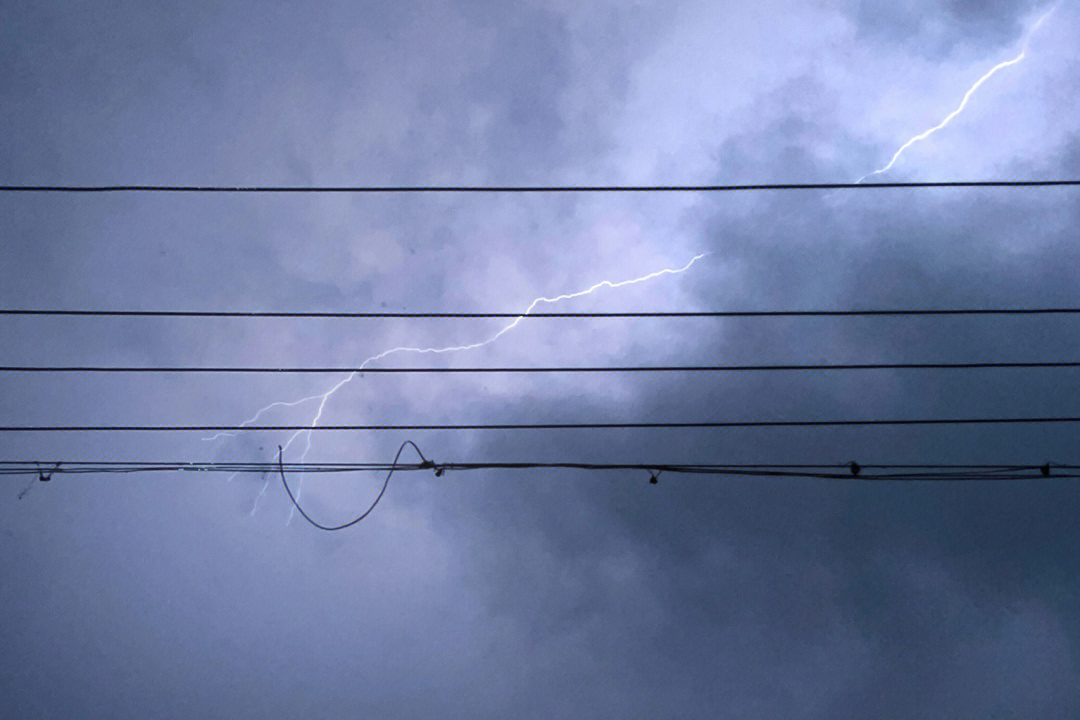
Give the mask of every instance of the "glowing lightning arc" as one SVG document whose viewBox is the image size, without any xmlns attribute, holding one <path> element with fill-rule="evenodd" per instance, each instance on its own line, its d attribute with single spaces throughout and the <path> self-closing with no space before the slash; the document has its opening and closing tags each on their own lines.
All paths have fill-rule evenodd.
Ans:
<svg viewBox="0 0 1080 720">
<path fill-rule="evenodd" d="M 404 353 L 427 354 L 441 354 L 478 349 L 494 342 L 518 325 L 542 303 L 551 304 L 588 295 L 602 288 L 615 289 L 643 282 L 666 275 L 680 274 L 687 271 L 699 260 L 710 254 L 706 252 L 694 256 L 685 266 L 659 270 L 637 278 L 615 282 L 607 280 L 601 281 L 584 290 L 552 297 L 539 297 L 533 300 L 524 312 L 488 338 L 475 343 L 437 348 L 397 347 L 389 349 L 363 360 L 354 371 L 322 393 L 288 402 L 278 401 L 265 406 L 240 425 L 246 426 L 255 423 L 266 412 L 276 407 L 291 407 L 318 400 L 318 405 L 309 428 L 294 432 L 281 448 L 286 451 L 301 434 L 306 436 L 305 448 L 299 460 L 304 461 L 310 448 L 313 431 L 318 425 L 329 400 L 337 391 L 350 382 L 369 365 L 393 354 Z M 253 516 L 260 500 L 266 493 L 269 482 L 268 477 L 256 498 L 251 512 Z M 303 490 L 302 477 L 296 493 L 298 500 Z M 295 515 L 295 505 L 290 508 L 289 523 Z M 229 434 L 221 433 L 206 440 L 213 440 Z"/>
<path fill-rule="evenodd" d="M 885 166 L 859 178 L 856 182 L 860 183 L 868 177 L 884 173 L 892 168 L 905 150 L 947 126 L 951 121 L 963 111 L 976 90 L 997 73 L 1006 68 L 1017 64 L 1025 59 L 1030 39 L 1032 35 L 1057 8 L 1056 3 L 1035 22 L 1026 34 L 1021 51 L 1017 57 L 997 64 L 977 80 L 964 95 L 958 107 L 948 115 L 937 125 L 911 138 L 900 147 Z"/>
</svg>

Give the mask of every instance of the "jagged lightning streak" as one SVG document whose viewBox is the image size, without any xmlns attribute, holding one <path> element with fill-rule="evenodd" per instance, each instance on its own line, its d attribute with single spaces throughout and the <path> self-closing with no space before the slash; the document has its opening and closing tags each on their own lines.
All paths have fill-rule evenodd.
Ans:
<svg viewBox="0 0 1080 720">
<path fill-rule="evenodd" d="M 662 269 L 637 278 L 615 282 L 608 280 L 601 281 L 584 290 L 552 297 L 538 297 L 519 315 L 514 317 L 510 322 L 488 338 L 474 343 L 447 347 L 397 347 L 389 349 L 365 359 L 352 371 L 325 392 L 288 402 L 280 401 L 272 403 L 262 408 L 240 425 L 247 426 L 257 422 L 260 417 L 271 409 L 279 407 L 293 407 L 309 402 L 319 401 L 313 418 L 308 428 L 294 432 L 282 446 L 282 450 L 287 450 L 300 436 L 305 436 L 305 447 L 300 459 L 304 460 L 311 447 L 311 441 L 314 429 L 318 426 L 326 406 L 332 396 L 370 365 L 393 354 L 405 353 L 422 354 L 441 354 L 473 350 L 489 345 L 516 327 L 541 304 L 551 304 L 588 295 L 602 288 L 615 289 L 644 282 L 666 275 L 681 274 L 690 269 L 696 262 L 710 254 L 706 252 L 695 256 L 682 267 Z M 253 504 L 251 515 L 255 514 L 260 500 L 266 493 L 270 481 L 268 477 Z M 296 491 L 298 500 L 303 490 L 303 477 Z M 291 522 L 295 514 L 295 505 L 292 505 L 287 523 Z M 206 440 L 217 439 L 229 434 L 220 433 Z"/>
<path fill-rule="evenodd" d="M 1001 70 L 1017 64 L 1025 59 L 1031 36 L 1056 9 L 1059 3 L 1055 4 L 1035 22 L 1025 35 L 1021 51 L 1017 57 L 997 64 L 977 80 L 964 95 L 958 107 L 948 115 L 937 125 L 911 138 L 900 147 L 885 166 L 859 178 L 855 183 L 860 183 L 868 177 L 885 173 L 893 167 L 905 150 L 947 126 L 957 116 L 964 110 L 973 94 L 986 82 Z"/>
</svg>

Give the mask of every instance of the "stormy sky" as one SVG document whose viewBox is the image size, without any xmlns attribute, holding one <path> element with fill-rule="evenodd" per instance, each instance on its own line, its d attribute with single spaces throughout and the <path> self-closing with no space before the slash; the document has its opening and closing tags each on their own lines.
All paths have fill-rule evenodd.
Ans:
<svg viewBox="0 0 1080 720">
<path fill-rule="evenodd" d="M 368 715 L 374 717 L 1076 717 L 1080 712 L 1080 496 L 1074 482 L 903 484 L 663 476 L 654 487 L 645 473 L 542 471 L 396 475 L 376 512 L 351 531 L 326 535 L 301 522 L 273 477 L 209 475 L 57 476 L 49 485 L 5 477 L 0 500 L 0 701 L 9 717 L 259 717 Z M 3 184 L 429 185 L 851 182 L 885 165 L 906 140 L 941 122 L 986 71 L 1025 53 L 984 83 L 948 126 L 909 148 L 881 180 L 1080 178 L 1080 14 L 1073 5 L 1034 2 L 477 2 L 284 3 L 4 2 L 0 32 L 0 177 Z M 0 306 L 8 308 L 520 312 L 535 300 L 694 264 L 685 271 L 551 305 L 558 311 L 1080 306 L 1077 190 L 997 188 L 701 194 L 360 195 L 0 194 Z M 362 375 L 327 401 L 321 423 L 615 422 L 1077 415 L 1080 387 L 1075 369 L 922 372 L 612 375 Z M 1080 335 L 1071 317 L 528 320 L 476 351 L 385 357 L 384 365 L 597 365 L 1078 360 Z M 315 434 L 307 460 L 387 462 L 406 438 L 439 461 L 520 460 L 667 463 L 1077 463 L 1075 426 L 1003 426 Z M 2 364 L 351 365 L 396 346 L 447 347 L 489 339 L 506 320 L 334 320 L 3 317 Z M 238 424 L 268 404 L 322 394 L 343 376 L 18 375 L 0 375 L 0 424 Z M 10 460 L 269 460 L 288 435 L 256 432 L 210 442 L 197 433 L 7 434 L 0 434 L 0 457 Z M 343 522 L 372 502 L 381 476 L 308 478 L 302 502 L 323 523 Z M 264 422 L 306 425 L 317 410 L 313 401 L 267 411 Z"/>
</svg>

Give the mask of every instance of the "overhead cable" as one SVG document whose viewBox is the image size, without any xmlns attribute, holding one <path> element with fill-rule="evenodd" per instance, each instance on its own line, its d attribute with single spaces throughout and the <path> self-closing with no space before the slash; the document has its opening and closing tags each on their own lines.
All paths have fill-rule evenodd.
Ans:
<svg viewBox="0 0 1080 720">
<path fill-rule="evenodd" d="M 920 181 L 809 183 L 697 184 L 587 185 L 335 185 L 313 186 L 279 185 L 224 185 L 202 184 L 188 185 L 148 184 L 82 185 L 67 184 L 0 185 L 0 192 L 19 193 L 335 193 L 355 194 L 410 193 L 625 193 L 661 192 L 668 193 L 823 190 L 852 190 L 918 188 L 991 188 L 1002 187 L 1021 188 L 1064 187 L 1080 185 L 1079 179 L 1050 179 L 1044 180 Z"/>
<path fill-rule="evenodd" d="M 335 474 L 365 472 L 401 472 L 432 471 L 439 473 L 496 470 L 512 470 L 648 471 L 674 474 L 820 478 L 824 479 L 897 480 L 1035 479 L 1042 477 L 1070 478 L 1080 476 L 1080 465 L 1055 463 L 1029 464 L 880 464 L 826 463 L 817 464 L 783 463 L 774 464 L 656 463 L 609 463 L 530 461 L 434 462 L 421 454 L 421 461 L 413 463 L 391 462 L 288 463 L 283 461 L 251 462 L 178 461 L 173 462 L 131 461 L 72 461 L 44 463 L 40 461 L 0 461 L 0 476 L 32 476 L 47 479 L 60 475 L 124 475 L 154 473 L 193 473 L 264 474 L 282 470 L 291 474 Z"/>
<path fill-rule="evenodd" d="M 792 364 L 633 366 L 435 367 L 368 367 L 352 366 L 330 367 L 294 366 L 276 367 L 226 366 L 164 366 L 156 367 L 120 366 L 0 366 L 0 372 L 23 373 L 160 373 L 325 374 L 351 373 L 370 374 L 438 374 L 485 373 L 608 373 L 697 372 L 792 371 L 922 370 L 1073 368 L 1080 367 L 1080 361 L 1040 361 L 990 362 L 975 362 Z"/>
<path fill-rule="evenodd" d="M 164 310 L 158 309 L 140 310 L 0 308 L 0 316 L 141 317 L 238 318 L 297 318 L 362 319 L 407 318 L 411 319 L 554 318 L 716 318 L 902 316 L 1031 315 L 1080 314 L 1080 307 L 1035 307 L 1031 308 L 943 308 L 764 310 L 692 311 L 550 312 L 415 312 L 279 311 L 185 310 Z"/>
<path fill-rule="evenodd" d="M 988 417 L 888 419 L 804 420 L 654 422 L 533 423 L 433 424 L 391 424 L 281 425 L 8 425 L 0 426 L 0 432 L 198 432 L 339 431 L 477 431 L 500 430 L 570 430 L 593 429 L 699 429 L 722 428 L 827 427 L 852 426 L 922 426 L 1012 424 L 1059 424 L 1080 422 L 1080 416 L 1057 416 L 1053 417 Z"/>
</svg>

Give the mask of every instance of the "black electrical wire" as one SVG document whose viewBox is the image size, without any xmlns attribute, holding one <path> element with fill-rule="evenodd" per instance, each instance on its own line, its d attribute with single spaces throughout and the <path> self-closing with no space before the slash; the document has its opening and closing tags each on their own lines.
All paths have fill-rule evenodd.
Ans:
<svg viewBox="0 0 1080 720">
<path fill-rule="evenodd" d="M 38 461 L 0 461 L 0 476 L 43 476 L 47 478 L 63 474 L 127 474 L 160 472 L 243 473 L 264 474 L 274 470 L 299 474 L 375 471 L 395 472 L 432 470 L 437 473 L 488 470 L 567 469 L 589 471 L 645 471 L 656 473 L 837 479 L 926 481 L 987 479 L 992 480 L 1018 480 L 1051 477 L 1059 479 L 1080 477 L 1080 465 L 1055 463 L 1031 464 L 866 464 L 853 467 L 853 463 L 809 464 L 602 463 L 534 461 L 516 462 L 489 461 L 436 463 L 426 458 L 411 441 L 403 444 L 393 463 L 285 463 L 280 459 L 276 462 L 182 462 L 68 461 L 55 464 L 46 472 L 42 467 L 49 464 Z M 421 463 L 400 463 L 400 453 L 405 444 L 411 444 L 421 457 Z"/>
<path fill-rule="evenodd" d="M 279 445 L 278 462 L 278 469 L 282 483 L 291 502 L 296 509 L 306 521 L 318 529 L 331 532 L 345 529 L 359 523 L 371 513 L 385 494 L 389 482 L 398 465 L 398 461 L 406 446 L 411 446 L 421 459 L 423 468 L 433 466 L 424 456 L 416 444 L 410 440 L 406 440 L 401 444 L 389 469 L 383 484 L 376 498 L 366 510 L 351 520 L 339 525 L 333 526 L 323 525 L 309 516 L 294 496 L 287 482 L 282 459 L 283 449 Z"/>
<path fill-rule="evenodd" d="M 0 308 L 0 316 L 145 317 L 232 318 L 312 318 L 335 319 L 372 319 L 395 318 L 404 319 L 563 318 L 745 318 L 770 317 L 948 316 L 1080 314 L 1080 307 L 1037 307 L 1033 308 L 956 308 L 817 310 L 649 311 L 599 312 L 420 312 L 252 311 L 54 309 L 34 309 Z"/>
<path fill-rule="evenodd" d="M 728 470 L 841 470 L 850 468 L 850 463 L 830 463 L 808 464 L 793 463 L 753 464 L 649 463 L 597 463 L 534 461 L 524 462 L 480 461 L 465 463 L 443 463 L 438 467 L 453 470 L 494 469 L 537 469 L 542 468 L 596 470 L 638 470 L 655 469 L 673 472 Z M 230 461 L 65 461 L 53 464 L 47 474 L 121 474 L 151 472 L 204 472 L 263 473 L 278 469 L 279 462 Z M 354 462 L 320 463 L 283 463 L 288 472 L 297 474 L 384 471 L 394 467 L 399 471 L 430 469 L 426 462 L 389 464 L 382 462 Z M 1018 464 L 867 464 L 860 467 L 867 470 L 932 470 L 997 472 L 1036 470 L 1042 465 Z M 0 461 L 0 475 L 39 474 L 44 466 L 51 464 L 40 461 L 10 461 Z M 1080 470 L 1080 465 L 1055 464 L 1051 467 L 1069 470 Z"/>
<path fill-rule="evenodd" d="M 793 364 L 753 365 L 669 366 L 577 366 L 503 367 L 295 367 L 212 366 L 208 367 L 174 366 L 148 367 L 113 366 L 0 366 L 0 372 L 25 373 L 164 373 L 325 374 L 351 373 L 395 374 L 496 373 L 597 373 L 795 371 L 918 370 L 1041 368 L 1080 368 L 1080 361 L 1034 361 L 1030 362 L 890 363 Z"/>
<path fill-rule="evenodd" d="M 315 193 L 342 193 L 365 194 L 392 193 L 576 193 L 709 192 L 884 189 L 895 188 L 936 188 L 1047 187 L 1080 185 L 1080 179 L 1052 179 L 1046 180 L 921 181 L 806 183 L 611 185 L 378 185 L 300 186 L 278 185 L 164 185 L 142 184 L 112 185 L 0 185 L 0 192 L 23 193 Z"/>
<path fill-rule="evenodd" d="M 246 432 L 279 431 L 441 431 L 627 429 L 681 429 L 866 426 L 912 426 L 1080 423 L 1080 416 L 1058 416 L 1054 417 L 1008 417 L 812 420 L 711 421 L 679 422 L 537 423 L 427 424 L 388 424 L 370 425 L 348 424 L 312 426 L 308 425 L 82 425 L 48 426 L 12 425 L 0 426 L 0 432 Z"/>
</svg>

